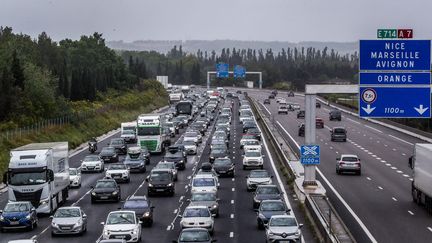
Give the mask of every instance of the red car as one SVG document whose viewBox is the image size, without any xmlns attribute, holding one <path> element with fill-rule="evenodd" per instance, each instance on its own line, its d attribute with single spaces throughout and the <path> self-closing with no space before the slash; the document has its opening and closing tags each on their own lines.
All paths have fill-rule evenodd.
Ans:
<svg viewBox="0 0 432 243">
<path fill-rule="evenodd" d="M 316 128 L 324 128 L 324 122 L 322 118 L 316 118 Z"/>
</svg>

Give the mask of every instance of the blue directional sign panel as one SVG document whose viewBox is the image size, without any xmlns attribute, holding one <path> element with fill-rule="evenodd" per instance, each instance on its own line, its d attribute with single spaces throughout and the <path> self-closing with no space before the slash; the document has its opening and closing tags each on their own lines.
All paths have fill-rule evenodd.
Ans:
<svg viewBox="0 0 432 243">
<path fill-rule="evenodd" d="M 393 70 L 430 70 L 431 54 L 431 40 L 360 40 L 360 70 L 380 70 L 384 71 Z"/>
<path fill-rule="evenodd" d="M 360 87 L 359 94 L 360 98 L 359 107 L 359 114 L 361 117 L 380 118 L 430 118 L 431 114 L 431 92 L 430 87 L 411 87 L 405 88 L 385 87 L 379 86 L 381 87 Z"/>
<path fill-rule="evenodd" d="M 302 165 L 315 165 L 320 164 L 320 149 L 319 145 L 302 145 L 300 148 L 301 156 L 300 160 Z"/>
<path fill-rule="evenodd" d="M 243 67 L 239 65 L 236 65 L 234 68 L 234 77 L 237 78 L 245 78 L 246 74 L 246 69 Z"/>
<path fill-rule="evenodd" d="M 229 76 L 229 65 L 225 63 L 220 63 L 216 64 L 216 76 L 219 78 L 228 78 Z"/>
<path fill-rule="evenodd" d="M 431 85 L 431 73 L 429 72 L 419 73 L 421 72 L 405 72 L 401 73 L 397 72 L 377 72 L 375 73 L 360 73 L 360 85 L 381 85 L 385 86 L 412 85 Z"/>
</svg>

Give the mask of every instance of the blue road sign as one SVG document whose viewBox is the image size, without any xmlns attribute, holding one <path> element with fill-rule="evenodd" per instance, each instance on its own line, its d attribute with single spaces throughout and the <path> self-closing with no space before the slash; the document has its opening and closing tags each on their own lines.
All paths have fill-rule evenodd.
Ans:
<svg viewBox="0 0 432 243">
<path fill-rule="evenodd" d="M 416 72 L 405 72 L 401 73 L 391 72 L 378 72 L 376 73 L 360 73 L 360 77 L 359 81 L 360 85 L 375 85 L 390 86 L 405 85 L 403 86 L 410 85 L 431 85 L 431 72 L 426 73 L 426 72 L 422 73 Z"/>
<path fill-rule="evenodd" d="M 301 156 L 300 161 L 301 159 L 301 164 L 306 165 L 315 165 L 320 164 L 320 149 L 319 145 L 301 145 L 300 149 L 301 151 Z"/>
<path fill-rule="evenodd" d="M 360 70 L 379 70 L 383 71 L 390 70 L 430 70 L 431 54 L 431 40 L 360 40 Z"/>
<path fill-rule="evenodd" d="M 236 65 L 234 68 L 234 77 L 237 78 L 245 78 L 246 74 L 246 69 L 243 67 L 239 65 Z"/>
<path fill-rule="evenodd" d="M 225 63 L 220 63 L 216 64 L 216 72 L 217 70 L 216 76 L 219 78 L 228 78 L 229 76 L 229 65 Z"/>
<path fill-rule="evenodd" d="M 431 118 L 431 91 L 430 87 L 402 87 L 404 88 L 396 87 L 381 87 L 360 87 L 359 94 L 360 98 L 359 107 L 359 115 L 362 117 L 385 118 Z"/>
</svg>

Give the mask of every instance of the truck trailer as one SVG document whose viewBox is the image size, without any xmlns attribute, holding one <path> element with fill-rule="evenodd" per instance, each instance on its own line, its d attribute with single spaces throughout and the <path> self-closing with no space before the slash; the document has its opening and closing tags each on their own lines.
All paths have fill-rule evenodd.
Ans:
<svg viewBox="0 0 432 243">
<path fill-rule="evenodd" d="M 414 202 L 420 205 L 424 205 L 428 212 L 432 214 L 432 162 L 431 158 L 432 152 L 432 144 L 420 143 L 416 143 L 414 147 L 414 151 L 413 155 L 409 160 L 409 166 L 413 169 L 413 173 L 412 190 L 411 189 L 412 197 Z"/>
</svg>

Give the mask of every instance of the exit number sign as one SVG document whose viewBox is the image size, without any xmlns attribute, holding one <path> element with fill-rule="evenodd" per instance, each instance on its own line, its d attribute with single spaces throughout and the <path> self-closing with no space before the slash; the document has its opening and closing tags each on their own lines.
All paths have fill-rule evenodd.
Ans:
<svg viewBox="0 0 432 243">
<path fill-rule="evenodd" d="M 409 39 L 413 38 L 413 30 L 411 29 L 378 29 L 377 32 L 377 38 L 380 39 Z"/>
</svg>

